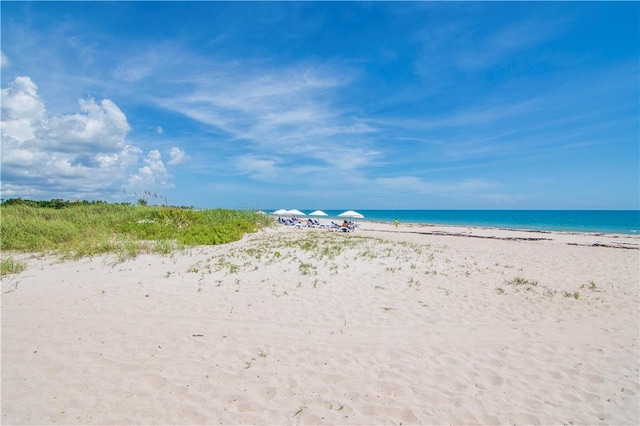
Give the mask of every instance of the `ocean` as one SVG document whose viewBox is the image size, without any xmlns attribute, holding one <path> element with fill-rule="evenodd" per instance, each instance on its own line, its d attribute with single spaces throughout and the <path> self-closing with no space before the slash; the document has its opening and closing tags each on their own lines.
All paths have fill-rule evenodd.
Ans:
<svg viewBox="0 0 640 426">
<path fill-rule="evenodd" d="M 393 222 L 396 218 L 402 223 L 414 223 L 444 225 L 471 226 L 529 230 L 536 230 L 570 232 L 633 234 L 637 235 L 640 231 L 640 211 L 636 210 L 356 210 L 364 216 L 363 220 Z M 338 215 L 345 210 L 324 210 L 328 215 L 328 219 L 339 220 Z M 306 214 L 310 214 L 313 210 L 302 210 Z"/>
</svg>

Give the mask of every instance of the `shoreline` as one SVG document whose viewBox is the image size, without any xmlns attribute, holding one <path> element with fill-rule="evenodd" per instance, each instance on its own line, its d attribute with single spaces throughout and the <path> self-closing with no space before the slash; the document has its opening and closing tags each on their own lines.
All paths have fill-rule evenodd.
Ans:
<svg viewBox="0 0 640 426">
<path fill-rule="evenodd" d="M 593 231 L 578 231 L 562 230 L 544 229 L 520 228 L 500 226 L 467 225 L 457 224 L 441 224 L 433 223 L 411 222 L 404 222 L 402 223 L 409 226 L 428 227 L 463 228 L 475 228 L 487 230 L 509 231 L 518 232 L 545 233 L 574 234 L 582 235 L 605 236 L 630 237 L 640 237 L 640 234 L 636 233 L 603 232 Z M 369 220 L 365 219 L 359 219 L 360 222 L 365 222 L 381 224 L 394 225 L 394 221 L 373 220 Z"/>
<path fill-rule="evenodd" d="M 8 424 L 318 424 L 345 425 L 386 424 L 636 424 L 640 421 L 638 256 L 634 250 L 612 250 L 599 244 L 620 243 L 612 236 L 548 233 L 460 227 L 428 227 L 429 235 L 419 226 L 364 222 L 353 234 L 275 225 L 226 245 L 193 247 L 166 255 L 146 254 L 118 263 L 112 254 L 66 262 L 50 255 L 33 258 L 21 274 L 2 277 L 2 422 Z"/>
<path fill-rule="evenodd" d="M 468 226 L 546 232 L 577 232 L 631 235 L 639 235 L 640 229 L 640 212 L 636 210 L 360 210 L 365 215 L 359 221 L 367 221 L 393 223 L 395 217 L 402 223 L 407 223 L 440 226 L 457 226 L 464 227 Z M 335 210 L 327 210 L 329 220 L 343 220 L 338 215 L 341 211 Z"/>
<path fill-rule="evenodd" d="M 406 223 L 410 227 L 424 228 L 425 227 L 437 230 L 433 232 L 417 232 L 424 235 L 446 235 L 450 236 L 475 238 L 528 240 L 532 241 L 543 240 L 552 240 L 548 236 L 559 235 L 582 237 L 599 237 L 628 240 L 630 244 L 626 246 L 621 244 L 602 245 L 608 247 L 631 249 L 640 249 L 640 236 L 631 234 L 586 232 L 570 231 L 534 230 L 497 227 L 467 226 L 425 224 L 415 223 Z M 529 237 L 497 237 L 493 235 L 474 235 L 473 233 L 465 232 L 470 230 L 486 231 L 492 233 L 504 231 L 508 233 L 518 233 L 543 234 L 547 236 Z M 437 228 L 445 228 L 445 231 L 438 231 Z M 375 223 L 385 224 L 385 222 L 372 222 Z M 408 231 L 412 233 L 418 231 Z"/>
<path fill-rule="evenodd" d="M 640 235 L 628 234 L 581 232 L 557 231 L 546 230 L 542 231 L 506 228 L 474 226 L 442 225 L 434 224 L 412 223 L 408 222 L 402 223 L 396 228 L 393 222 L 378 221 L 362 219 L 355 221 L 359 226 L 356 232 L 371 231 L 392 233 L 397 232 L 421 234 L 421 235 L 461 237 L 528 241 L 551 240 L 562 241 L 570 245 L 580 245 L 627 249 L 640 249 Z M 319 219 L 320 224 L 329 225 L 335 219 Z M 286 226 L 276 222 L 275 226 Z M 425 227 L 430 232 L 422 232 Z"/>
</svg>

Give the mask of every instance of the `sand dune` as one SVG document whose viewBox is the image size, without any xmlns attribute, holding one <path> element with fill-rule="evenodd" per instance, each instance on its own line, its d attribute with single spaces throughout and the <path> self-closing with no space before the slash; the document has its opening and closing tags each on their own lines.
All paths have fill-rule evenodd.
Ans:
<svg viewBox="0 0 640 426">
<path fill-rule="evenodd" d="M 586 424 L 639 424 L 639 237 L 631 236 L 523 232 L 507 230 L 378 224 L 366 222 L 353 234 L 276 226 L 225 246 L 193 248 L 167 256 L 145 255 L 120 263 L 108 256 L 63 262 L 53 257 L 30 256 L 24 273 L 2 278 L 2 424 Z"/>
</svg>

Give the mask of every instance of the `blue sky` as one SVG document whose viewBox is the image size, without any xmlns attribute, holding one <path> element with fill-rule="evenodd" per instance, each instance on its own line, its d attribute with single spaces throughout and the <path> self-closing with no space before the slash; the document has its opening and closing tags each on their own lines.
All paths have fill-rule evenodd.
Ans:
<svg viewBox="0 0 640 426">
<path fill-rule="evenodd" d="M 173 205 L 267 209 L 639 209 L 639 2 L 188 2 L 1 2 L 2 93 L 2 197 L 55 198 L 136 202 L 147 190 Z"/>
</svg>

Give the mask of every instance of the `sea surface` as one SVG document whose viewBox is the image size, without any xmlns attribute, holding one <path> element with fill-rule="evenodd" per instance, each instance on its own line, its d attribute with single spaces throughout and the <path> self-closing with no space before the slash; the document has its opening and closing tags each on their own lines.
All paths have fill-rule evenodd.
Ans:
<svg viewBox="0 0 640 426">
<path fill-rule="evenodd" d="M 393 222 L 396 218 L 402 223 L 413 223 L 443 225 L 470 226 L 528 230 L 536 230 L 570 232 L 633 234 L 637 235 L 640 231 L 640 210 L 634 210 L 356 210 L 365 217 L 357 221 L 372 221 Z M 337 216 L 345 210 L 324 210 L 328 214 L 327 219 L 342 220 Z M 302 210 L 306 214 L 310 214 L 312 210 Z"/>
</svg>

